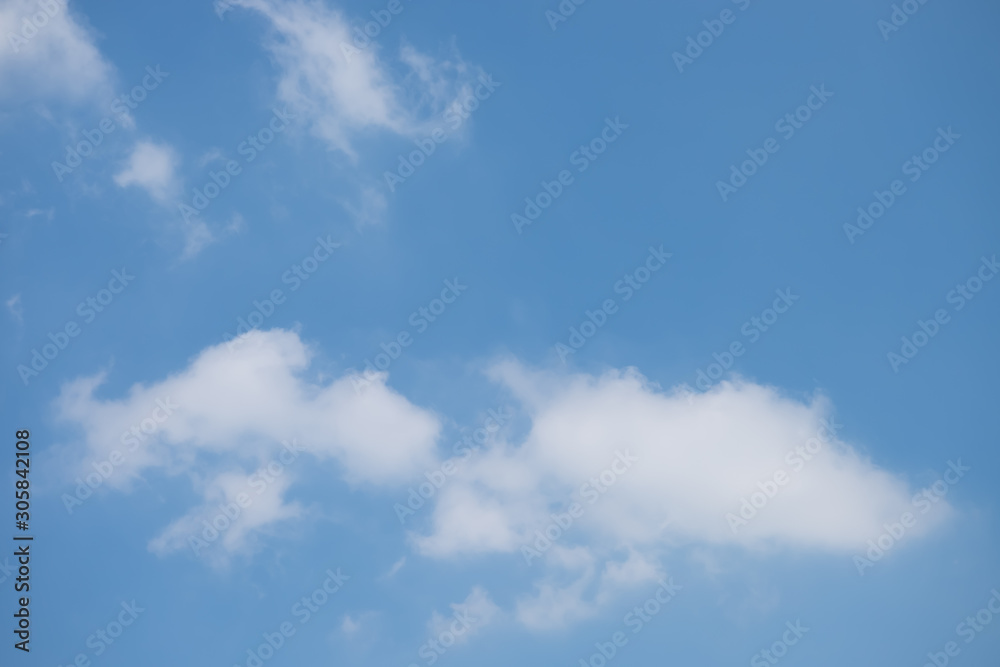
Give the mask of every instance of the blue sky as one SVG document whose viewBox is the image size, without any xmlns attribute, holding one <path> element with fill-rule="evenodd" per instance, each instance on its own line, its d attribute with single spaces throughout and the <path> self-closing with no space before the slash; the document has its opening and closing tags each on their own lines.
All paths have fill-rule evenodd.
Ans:
<svg viewBox="0 0 1000 667">
<path fill-rule="evenodd" d="M 32 432 L 32 652 L 3 647 L 4 665 L 349 665 L 664 664 L 984 664 L 1000 652 L 1000 598 L 996 384 L 1000 235 L 995 221 L 997 8 L 984 2 L 699 3 L 509 2 L 504 4 L 258 0 L 150 4 L 5 0 L 0 6 L 0 169 L 4 433 Z M 0 557 L 4 609 L 14 605 L 12 559 Z"/>
</svg>

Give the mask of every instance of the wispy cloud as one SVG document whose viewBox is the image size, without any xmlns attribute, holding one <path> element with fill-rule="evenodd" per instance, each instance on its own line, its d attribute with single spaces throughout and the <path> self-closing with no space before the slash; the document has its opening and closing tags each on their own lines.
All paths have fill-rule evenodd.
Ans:
<svg viewBox="0 0 1000 667">
<path fill-rule="evenodd" d="M 167 144 L 144 140 L 136 143 L 123 169 L 114 176 L 115 183 L 121 187 L 137 186 L 143 189 L 158 203 L 166 203 L 178 195 L 179 187 L 176 171 L 179 161 L 175 150 Z"/>
<path fill-rule="evenodd" d="M 403 46 L 398 61 L 409 73 L 400 77 L 380 60 L 376 48 L 366 49 L 346 58 L 341 45 L 351 43 L 350 26 L 342 14 L 319 3 L 296 0 L 237 0 L 233 4 L 252 10 L 266 18 L 272 31 L 267 43 L 280 69 L 277 95 L 279 102 L 295 109 L 307 118 L 312 132 L 334 149 L 356 158 L 353 141 L 375 129 L 409 137 L 425 133 L 429 119 L 442 111 L 460 95 L 482 71 L 467 64 L 455 51 L 447 59 L 438 59 L 421 53 L 411 46 Z"/>
<path fill-rule="evenodd" d="M 23 324 L 23 307 L 21 301 L 21 296 L 19 292 L 6 301 L 7 308 L 14 320 L 19 324 Z"/>
</svg>

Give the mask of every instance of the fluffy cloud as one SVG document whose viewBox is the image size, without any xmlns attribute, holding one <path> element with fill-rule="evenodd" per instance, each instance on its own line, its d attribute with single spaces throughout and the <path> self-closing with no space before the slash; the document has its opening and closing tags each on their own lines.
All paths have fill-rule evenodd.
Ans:
<svg viewBox="0 0 1000 667">
<path fill-rule="evenodd" d="M 110 460 L 116 450 L 120 461 L 104 484 L 126 489 L 135 475 L 152 468 L 196 474 L 205 469 L 222 468 L 221 472 L 203 485 L 204 505 L 169 526 L 150 546 L 155 552 L 166 553 L 182 547 L 191 529 L 246 488 L 248 475 L 255 467 L 271 463 L 282 450 L 281 442 L 295 442 L 305 456 L 339 461 L 344 479 L 351 483 L 400 484 L 432 465 L 440 424 L 437 417 L 387 388 L 381 375 L 359 393 L 348 376 L 325 383 L 311 382 L 305 377 L 312 353 L 294 332 L 273 330 L 252 332 L 232 345 L 222 344 L 203 350 L 183 371 L 149 385 L 135 384 L 122 399 L 101 399 L 95 395 L 105 375 L 76 380 L 64 386 L 56 405 L 59 416 L 82 430 L 84 449 L 77 471 L 93 472 L 91 463 Z M 222 543 L 224 552 L 244 548 L 251 531 L 299 513 L 281 499 L 294 476 L 290 474 L 261 494 L 250 494 L 254 501 L 241 520 L 241 529 L 228 532 Z"/>
<path fill-rule="evenodd" d="M 176 153 L 169 145 L 155 143 L 148 141 L 139 141 L 135 145 L 126 165 L 114 178 L 115 183 L 121 187 L 135 185 L 142 188 L 155 200 L 160 203 L 165 203 L 175 196 L 180 188 L 175 171 L 178 164 Z"/>
<path fill-rule="evenodd" d="M 267 19 L 272 30 L 268 46 L 281 70 L 277 93 L 280 102 L 295 109 L 307 118 L 313 133 L 327 142 L 330 147 L 353 156 L 352 139 L 366 130 L 382 130 L 405 136 L 418 136 L 428 132 L 428 118 L 441 112 L 460 95 L 468 93 L 469 85 L 481 72 L 466 65 L 457 54 L 446 60 L 437 60 L 404 45 L 398 60 L 409 72 L 400 78 L 381 62 L 374 46 L 346 54 L 345 47 L 353 48 L 350 26 L 342 15 L 318 2 L 274 0 L 238 0 L 232 4 L 255 11 Z"/>
<path fill-rule="evenodd" d="M 757 550 L 788 548 L 848 553 L 884 532 L 883 523 L 898 522 L 904 512 L 913 511 L 912 492 L 901 479 L 881 469 L 836 436 L 841 427 L 832 420 L 830 403 L 821 396 L 805 402 L 785 397 L 772 388 L 738 380 L 721 383 L 707 393 L 664 392 L 632 368 L 598 376 L 532 371 L 513 360 L 493 366 L 489 375 L 520 401 L 531 426 L 516 442 L 502 441 L 466 463 L 462 473 L 439 491 L 425 530 L 410 534 L 416 548 L 426 556 L 445 558 L 491 553 L 515 554 L 538 572 L 533 593 L 517 598 L 513 618 L 534 632 L 557 629 L 591 617 L 624 592 L 665 579 L 661 564 L 669 551 L 685 544 L 705 552 L 713 547 L 734 545 Z M 907 534 L 920 536 L 951 511 L 943 502 Z"/>
<path fill-rule="evenodd" d="M 861 548 L 913 507 L 909 485 L 864 457 L 839 437 L 829 401 L 819 397 L 804 401 L 783 396 L 775 389 L 743 381 L 723 382 L 702 395 L 660 390 L 632 368 L 596 376 L 531 370 L 512 360 L 493 366 L 489 375 L 522 405 L 531 425 L 515 442 L 503 436 L 464 463 L 462 471 L 438 491 L 424 529 L 410 535 L 416 550 L 437 558 L 505 552 L 537 569 L 534 593 L 518 598 L 513 616 L 526 627 L 543 630 L 588 618 L 622 591 L 662 578 L 662 556 L 680 544 L 702 549 L 733 545 L 751 549 L 793 548 L 844 553 Z M 246 489 L 248 475 L 266 465 L 281 450 L 277 443 L 294 441 L 305 456 L 338 460 L 345 481 L 383 485 L 397 492 L 437 465 L 440 419 L 388 388 L 382 373 L 361 393 L 348 376 L 321 383 L 306 379 L 311 353 L 294 332 L 252 332 L 232 348 L 224 344 L 203 350 L 183 371 L 150 385 L 134 385 L 122 399 L 96 398 L 102 375 L 66 384 L 57 405 L 60 416 L 83 429 L 87 461 L 107 460 L 114 449 L 127 453 L 106 484 L 124 488 L 132 476 L 150 467 L 193 474 L 204 502 L 167 527 L 149 546 L 162 554 L 183 548 L 186 537 Z M 297 479 L 294 469 L 253 500 L 241 528 L 219 540 L 221 558 L 252 547 L 256 534 L 303 511 L 285 498 Z M 920 536 L 950 512 L 942 501 L 907 534 Z M 747 517 L 745 498 L 758 504 Z"/>
<path fill-rule="evenodd" d="M 89 30 L 63 0 L 6 0 L 0 4 L 0 32 L 8 43 L 0 51 L 0 97 L 16 97 L 20 103 L 28 99 L 60 99 L 76 103 L 87 102 L 107 102 L 111 100 L 113 69 L 100 53 Z"/>
<path fill-rule="evenodd" d="M 146 467 L 191 462 L 199 452 L 226 453 L 261 462 L 279 448 L 279 442 L 295 438 L 310 455 L 339 460 L 346 478 L 354 483 L 389 483 L 405 481 L 431 463 L 440 426 L 437 417 L 411 403 L 384 385 L 384 376 L 380 376 L 362 392 L 355 391 L 350 377 L 342 377 L 328 384 L 314 384 L 303 377 L 309 366 L 311 352 L 295 333 L 283 330 L 253 331 L 233 345 L 221 344 L 204 350 L 182 371 L 156 383 L 133 386 L 125 398 L 105 401 L 94 396 L 104 375 L 74 381 L 64 386 L 58 404 L 59 414 L 83 429 L 90 457 L 103 458 L 127 445 L 130 426 L 140 424 L 156 411 L 157 401 L 169 400 L 177 406 L 124 464 L 134 472 Z"/>
<path fill-rule="evenodd" d="M 527 544 L 542 556 L 546 542 L 538 536 L 556 521 L 551 517 L 578 503 L 581 513 L 566 530 L 548 529 L 566 542 L 653 549 L 677 543 L 738 544 L 752 549 L 779 546 L 848 551 L 883 532 L 882 523 L 896 520 L 911 508 L 909 488 L 901 479 L 879 468 L 836 437 L 837 425 L 830 422 L 831 406 L 823 398 L 802 402 L 781 396 L 776 390 L 743 381 L 723 382 L 708 393 L 693 395 L 660 391 L 634 370 L 612 371 L 600 377 L 533 372 L 512 361 L 495 366 L 491 374 L 520 400 L 531 417 L 531 429 L 520 444 L 505 443 L 468 464 L 466 473 L 440 492 L 427 534 L 413 536 L 419 551 L 438 558 L 465 553 L 518 552 Z M 777 492 L 745 524 L 739 520 L 742 501 L 762 489 Z M 778 470 L 788 476 L 784 486 L 770 486 Z M 794 451 L 805 446 L 819 451 L 808 459 Z M 932 525 L 926 520 L 915 533 Z"/>
</svg>

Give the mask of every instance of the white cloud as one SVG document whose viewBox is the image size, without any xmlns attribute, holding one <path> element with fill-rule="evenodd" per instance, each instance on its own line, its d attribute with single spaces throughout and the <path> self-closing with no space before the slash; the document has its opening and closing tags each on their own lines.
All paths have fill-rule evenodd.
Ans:
<svg viewBox="0 0 1000 667">
<path fill-rule="evenodd" d="M 493 602 L 488 593 L 480 587 L 474 587 L 468 596 L 463 602 L 451 604 L 452 614 L 444 616 L 435 611 L 428 623 L 429 634 L 433 637 L 438 637 L 444 634 L 449 634 L 455 637 L 455 643 L 461 643 L 469 639 L 495 620 L 500 612 L 499 607 Z M 466 631 L 455 632 L 455 627 L 466 627 Z"/>
<path fill-rule="evenodd" d="M 198 218 L 190 221 L 181 221 L 181 227 L 183 232 L 185 244 L 182 254 L 182 259 L 191 259 L 200 253 L 203 249 L 217 240 L 216 237 L 206 223 Z"/>
<path fill-rule="evenodd" d="M 806 403 L 780 396 L 776 390 L 746 382 L 723 382 L 706 394 L 663 393 L 634 370 L 610 372 L 601 377 L 533 372 L 512 361 L 495 366 L 491 374 L 519 398 L 532 418 L 531 430 L 519 446 L 503 443 L 468 464 L 466 473 L 440 492 L 428 534 L 414 536 L 419 551 L 441 557 L 464 553 L 515 552 L 537 540 L 535 532 L 551 523 L 551 511 L 564 512 L 576 500 L 584 512 L 560 540 L 650 549 L 676 543 L 738 544 L 750 548 L 781 546 L 844 551 L 855 549 L 882 532 L 882 522 L 894 521 L 911 508 L 909 486 L 834 437 L 796 473 L 785 455 L 814 437 L 830 414 L 830 404 L 821 397 Z M 782 469 L 791 478 L 756 516 L 734 534 L 726 515 L 739 512 L 741 502 Z M 582 485 L 610 467 L 620 451 L 637 460 L 605 494 L 588 490 L 594 502 L 582 497 Z M 927 520 L 913 534 L 933 523 Z"/>
<path fill-rule="evenodd" d="M 198 166 L 203 169 L 209 164 L 222 159 L 225 157 L 221 149 L 213 147 L 201 156 L 198 160 Z"/>
<path fill-rule="evenodd" d="M 597 559 L 590 549 L 583 547 L 568 548 L 556 545 L 551 550 L 548 564 L 554 574 L 535 583 L 535 595 L 519 597 L 515 615 L 518 622 L 533 631 L 546 631 L 561 628 L 595 616 L 601 608 L 623 591 L 633 590 L 640 585 L 659 580 L 664 576 L 659 567 L 652 559 L 632 551 L 624 561 L 608 560 L 598 575 Z M 574 577 L 569 584 L 560 584 L 557 576 L 568 573 Z"/>
<path fill-rule="evenodd" d="M 348 376 L 329 382 L 312 381 L 306 377 L 312 353 L 296 334 L 285 330 L 253 331 L 232 345 L 222 344 L 203 350 L 185 369 L 158 382 L 133 385 L 125 397 L 107 400 L 94 396 L 105 375 L 79 379 L 64 385 L 56 407 L 60 417 L 82 429 L 85 451 L 76 453 L 80 462 L 73 475 L 90 467 L 90 463 L 109 459 L 113 450 L 123 452 L 124 460 L 105 483 L 110 487 L 127 488 L 132 477 L 154 467 L 173 473 L 188 471 L 198 473 L 214 465 L 223 471 L 204 487 L 205 507 L 190 513 L 170 527 L 150 547 L 163 554 L 179 547 L 177 538 L 225 499 L 230 499 L 239 483 L 246 483 L 244 471 L 270 460 L 280 449 L 279 442 L 295 439 L 309 457 L 338 460 L 344 479 L 353 484 L 399 484 L 431 466 L 441 423 L 435 415 L 413 405 L 384 384 L 384 375 L 374 379 L 364 392 L 357 392 Z M 293 514 L 282 501 L 285 485 L 269 488 L 269 497 L 257 499 L 249 515 L 257 518 L 244 524 L 249 530 Z M 130 429 L 152 416 L 159 420 L 155 429 L 148 429 L 140 446 L 131 446 Z M 235 532 L 224 545 L 232 551 L 245 546 L 242 533 Z M 157 413 L 157 403 L 176 406 L 164 420 L 162 409 Z"/>
<path fill-rule="evenodd" d="M 357 203 L 347 200 L 341 200 L 341 206 L 351 215 L 358 229 L 368 225 L 375 225 L 382 222 L 388 205 L 387 199 L 383 193 L 370 186 L 358 187 Z"/>
<path fill-rule="evenodd" d="M 376 630 L 379 613 L 371 611 L 362 611 L 355 614 L 345 614 L 341 620 L 340 629 L 343 634 L 353 640 L 358 640 L 364 638 L 365 642 L 369 643 L 374 640 L 377 641 L 377 637 Z"/>
<path fill-rule="evenodd" d="M 516 442 L 501 441 L 466 464 L 463 473 L 439 491 L 427 529 L 410 534 L 416 549 L 427 556 L 442 558 L 503 552 L 525 559 L 539 572 L 532 594 L 518 597 L 513 617 L 534 632 L 556 629 L 592 617 L 625 591 L 663 578 L 661 560 L 672 550 L 687 544 L 709 554 L 714 547 L 734 545 L 756 550 L 787 548 L 848 554 L 862 552 L 866 541 L 884 532 L 883 523 L 898 522 L 904 512 L 913 511 L 912 492 L 903 480 L 881 469 L 837 437 L 829 402 L 821 397 L 803 402 L 780 395 L 775 389 L 739 380 L 723 382 L 707 393 L 663 392 L 632 368 L 598 376 L 532 371 L 513 360 L 494 365 L 489 375 L 514 395 L 531 421 L 528 432 Z M 781 469 L 789 478 L 747 524 L 733 531 L 727 515 L 739 515 L 741 504 Z M 915 536 L 925 533 L 952 510 L 943 502 L 907 534 Z M 807 445 L 821 448 L 810 460 L 792 464 L 786 454 Z"/>
<path fill-rule="evenodd" d="M 0 4 L 0 33 L 6 42 L 0 50 L 0 98 L 14 98 L 18 102 L 37 99 L 58 99 L 78 103 L 106 103 L 112 98 L 113 67 L 103 58 L 96 45 L 93 33 L 63 0 L 6 0 Z"/>
<path fill-rule="evenodd" d="M 30 209 L 25 212 L 25 216 L 30 219 L 39 216 L 45 216 L 45 219 L 51 221 L 54 217 L 55 210 L 54 207 L 51 207 L 47 209 Z"/>
<path fill-rule="evenodd" d="M 246 228 L 246 221 L 240 213 L 236 212 L 231 215 L 224 228 L 224 232 L 231 234 L 235 234 L 242 233 Z"/>
<path fill-rule="evenodd" d="M 565 627 L 593 616 L 595 612 L 594 604 L 584 601 L 585 590 L 593 579 L 593 575 L 584 575 L 570 585 L 561 587 L 548 582 L 537 584 L 536 596 L 523 599 L 518 602 L 516 613 L 517 621 L 529 629 L 536 631 L 544 631 Z"/>
<path fill-rule="evenodd" d="M 355 620 L 350 617 L 350 615 L 345 615 L 342 621 L 341 629 L 344 634 L 351 635 L 355 634 L 361 627 L 361 619 Z"/>
<path fill-rule="evenodd" d="M 160 203 L 166 203 L 178 193 L 179 185 L 175 171 L 179 161 L 173 148 L 166 144 L 157 144 L 150 141 L 139 141 L 135 145 L 124 169 L 114 176 L 115 183 L 121 187 L 135 185 L 144 189 L 155 200 Z"/>
<path fill-rule="evenodd" d="M 297 0 L 238 0 L 235 4 L 256 11 L 269 21 L 273 33 L 267 44 L 281 69 L 277 92 L 278 99 L 306 117 L 313 133 L 327 142 L 330 147 L 354 157 L 352 140 L 365 131 L 380 130 L 411 137 L 429 133 L 427 121 L 469 88 L 469 84 L 480 72 L 467 66 L 457 54 L 446 60 L 436 60 L 406 45 L 401 50 L 400 61 L 410 73 L 400 78 L 381 62 L 374 46 L 345 55 L 344 48 L 353 44 L 349 25 L 342 14 L 317 2 L 308 3 Z"/>
<path fill-rule="evenodd" d="M 11 315 L 19 324 L 23 324 L 23 307 L 20 293 L 13 296 L 6 301 L 6 305 Z"/>
<path fill-rule="evenodd" d="M 394 576 L 402 569 L 406 562 L 406 556 L 403 556 L 393 564 L 389 570 L 378 578 L 384 580 L 392 578 Z"/>
<path fill-rule="evenodd" d="M 284 469 L 279 475 L 269 475 L 265 467 L 250 475 L 241 470 L 219 474 L 203 488 L 204 504 L 174 521 L 149 543 L 149 550 L 161 556 L 190 547 L 196 555 L 218 567 L 225 566 L 234 554 L 253 551 L 256 544 L 256 535 L 278 522 L 300 517 L 304 510 L 296 503 L 285 503 L 284 496 L 293 479 L 293 473 Z M 248 498 L 250 503 L 241 505 L 239 501 Z"/>
<path fill-rule="evenodd" d="M 234 212 L 226 222 L 218 224 L 215 231 L 203 220 L 199 218 L 181 221 L 180 228 L 184 237 L 184 248 L 180 259 L 184 260 L 192 259 L 208 246 L 219 241 L 223 238 L 242 233 L 246 228 L 246 221 L 240 213 Z"/>
<path fill-rule="evenodd" d="M 410 535 L 419 553 L 441 558 L 502 552 L 527 559 L 539 574 L 534 593 L 517 599 L 515 617 L 533 630 L 557 627 L 591 616 L 619 592 L 660 577 L 662 556 L 678 546 L 691 545 L 705 554 L 718 545 L 761 550 L 785 548 L 846 553 L 859 549 L 912 508 L 912 492 L 903 480 L 881 469 L 835 435 L 829 402 L 821 397 L 805 401 L 782 396 L 774 389 L 743 381 L 722 382 L 704 395 L 661 391 L 632 368 L 595 376 L 533 371 L 511 360 L 494 366 L 489 374 L 520 402 L 531 426 L 515 443 L 501 438 L 464 464 L 463 472 L 439 490 L 424 530 Z M 151 543 L 152 550 L 166 554 L 182 545 L 178 538 L 234 495 L 237 482 L 275 453 L 276 443 L 295 437 L 309 457 L 336 459 L 347 482 L 376 484 L 399 490 L 436 464 L 440 419 L 388 388 L 381 373 L 364 392 L 355 392 L 351 378 L 309 380 L 310 351 L 294 332 L 276 330 L 250 333 L 231 350 L 225 344 L 207 348 L 178 373 L 150 385 L 137 384 L 119 400 L 94 396 L 104 377 L 83 378 L 64 386 L 57 408 L 60 416 L 83 429 L 87 461 L 107 460 L 112 450 L 122 449 L 128 428 L 145 420 L 158 399 L 167 398 L 180 405 L 106 483 L 126 488 L 130 476 L 151 468 L 205 475 L 203 505 L 177 520 Z M 300 516 L 300 508 L 284 500 L 296 477 L 290 475 L 250 512 L 245 532 L 234 531 L 222 544 L 227 554 L 252 548 L 254 535 L 282 519 Z M 727 518 L 779 470 L 789 478 L 746 525 L 734 532 Z M 910 537 L 924 533 L 951 511 L 943 500 L 909 532 Z M 819 452 L 797 466 L 788 456 L 826 432 Z M 401 558 L 386 577 L 403 566 Z"/>
<path fill-rule="evenodd" d="M 176 174 L 180 161 L 176 152 L 170 145 L 146 140 L 136 142 L 122 170 L 114 176 L 115 183 L 121 187 L 137 186 L 145 190 L 152 199 L 162 206 L 172 206 L 181 190 L 181 178 Z M 181 259 L 186 260 L 196 256 L 209 245 L 218 241 L 220 237 L 203 219 L 180 220 L 179 231 L 183 234 L 184 244 Z M 240 213 L 234 213 L 221 229 L 223 235 L 238 233 L 244 228 L 244 221 Z"/>
<path fill-rule="evenodd" d="M 440 424 L 436 416 L 416 406 L 386 386 L 382 375 L 360 393 L 347 375 L 324 385 L 305 379 L 312 353 L 294 332 L 277 329 L 252 332 L 231 344 L 220 344 L 203 350 L 185 370 L 150 385 L 135 384 L 121 400 L 102 400 L 93 396 L 104 376 L 80 379 L 64 385 L 58 404 L 61 416 L 83 427 L 90 455 L 105 456 L 120 446 L 120 434 L 147 416 L 158 398 L 168 397 L 181 406 L 159 428 L 148 448 L 150 456 L 142 465 L 167 465 L 200 452 L 231 453 L 254 461 L 276 449 L 279 442 L 295 437 L 313 456 L 338 459 L 350 482 L 386 484 L 405 481 L 431 464 Z"/>
</svg>

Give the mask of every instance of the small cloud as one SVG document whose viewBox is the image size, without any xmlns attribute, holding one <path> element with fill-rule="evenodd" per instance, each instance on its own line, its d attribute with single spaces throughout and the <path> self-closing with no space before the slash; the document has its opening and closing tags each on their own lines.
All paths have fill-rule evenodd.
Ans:
<svg viewBox="0 0 1000 667">
<path fill-rule="evenodd" d="M 23 324 L 23 307 L 21 301 L 21 295 L 18 293 L 6 301 L 6 305 L 13 318 L 20 324 Z"/>
<path fill-rule="evenodd" d="M 181 259 L 190 259 L 196 256 L 206 247 L 215 241 L 216 239 L 207 225 L 202 220 L 195 220 L 183 223 L 183 231 L 185 239 L 185 244 Z"/>
<path fill-rule="evenodd" d="M 121 109 L 116 115 L 117 121 L 123 128 L 131 131 L 136 128 L 136 124 L 134 116 L 126 109 Z"/>
<path fill-rule="evenodd" d="M 355 620 L 350 617 L 350 615 L 345 615 L 341 625 L 341 629 L 345 634 L 352 635 L 356 633 L 361 627 L 361 619 Z"/>
<path fill-rule="evenodd" d="M 343 635 L 354 641 L 363 641 L 368 644 L 377 639 L 377 623 L 378 613 L 371 611 L 364 611 L 353 615 L 349 614 L 345 614 L 340 625 L 340 629 Z"/>
<path fill-rule="evenodd" d="M 51 221 L 54 217 L 54 208 L 51 207 L 47 209 L 30 209 L 26 211 L 25 215 L 28 219 L 39 216 L 45 216 L 46 219 Z"/>
<path fill-rule="evenodd" d="M 234 213 L 230 218 L 224 229 L 229 234 L 241 233 L 245 229 L 246 225 L 244 218 L 240 213 Z"/>
<path fill-rule="evenodd" d="M 235 212 L 219 230 L 217 224 L 215 232 L 206 222 L 199 219 L 193 219 L 189 221 L 182 221 L 182 229 L 185 239 L 185 245 L 181 259 L 186 260 L 196 256 L 209 245 L 218 241 L 223 237 L 241 233 L 246 227 L 245 221 L 241 214 Z"/>
<path fill-rule="evenodd" d="M 146 190 L 153 199 L 161 203 L 167 202 L 179 190 L 175 172 L 178 160 L 174 150 L 168 144 L 158 144 L 148 141 L 138 141 L 135 146 L 126 166 L 122 171 L 114 176 L 114 181 L 121 187 L 136 185 Z"/>
<path fill-rule="evenodd" d="M 499 608 L 492 600 L 487 591 L 477 585 L 463 602 L 450 604 L 453 613 L 446 617 L 434 612 L 428 623 L 428 629 L 432 637 L 437 637 L 449 632 L 454 637 L 457 644 L 467 640 L 493 621 L 500 612 Z M 455 625 L 466 628 L 466 631 L 455 632 Z"/>
<path fill-rule="evenodd" d="M 562 628 L 594 616 L 618 596 L 641 585 L 657 581 L 663 574 L 654 560 L 632 551 L 624 561 L 608 560 L 602 568 L 593 550 L 585 547 L 571 547 L 553 546 L 549 553 L 550 576 L 535 583 L 535 595 L 519 597 L 514 615 L 520 624 L 534 632 L 548 631 Z M 561 583 L 567 575 L 574 578 L 570 584 Z"/>
<path fill-rule="evenodd" d="M 198 164 L 199 168 L 204 168 L 209 164 L 224 157 L 220 149 L 216 148 L 212 148 L 204 154 L 198 159 Z"/>
<path fill-rule="evenodd" d="M 341 200 L 340 205 L 354 218 L 355 226 L 359 228 L 369 225 L 375 225 L 382 222 L 387 208 L 387 201 L 384 194 L 372 187 L 363 187 L 356 202 Z"/>
<path fill-rule="evenodd" d="M 234 556 L 252 553 L 257 549 L 260 537 L 274 532 L 278 525 L 301 517 L 304 509 L 297 503 L 287 501 L 286 494 L 293 481 L 290 472 L 285 472 L 259 492 L 255 487 L 252 504 L 239 506 L 239 515 L 224 529 L 218 529 L 216 538 L 206 537 L 205 526 L 216 520 L 222 508 L 236 506 L 239 495 L 249 493 L 252 476 L 239 468 L 220 474 L 206 483 L 203 490 L 204 502 L 170 524 L 148 543 L 148 550 L 162 557 L 189 547 L 195 556 L 204 559 L 210 566 L 220 569 L 226 568 Z M 254 473 L 260 481 L 262 468 Z"/>
<path fill-rule="evenodd" d="M 402 556 L 398 561 L 396 561 L 388 571 L 380 577 L 380 580 L 385 580 L 391 578 L 396 574 L 402 569 L 406 562 L 406 556 Z"/>
</svg>

